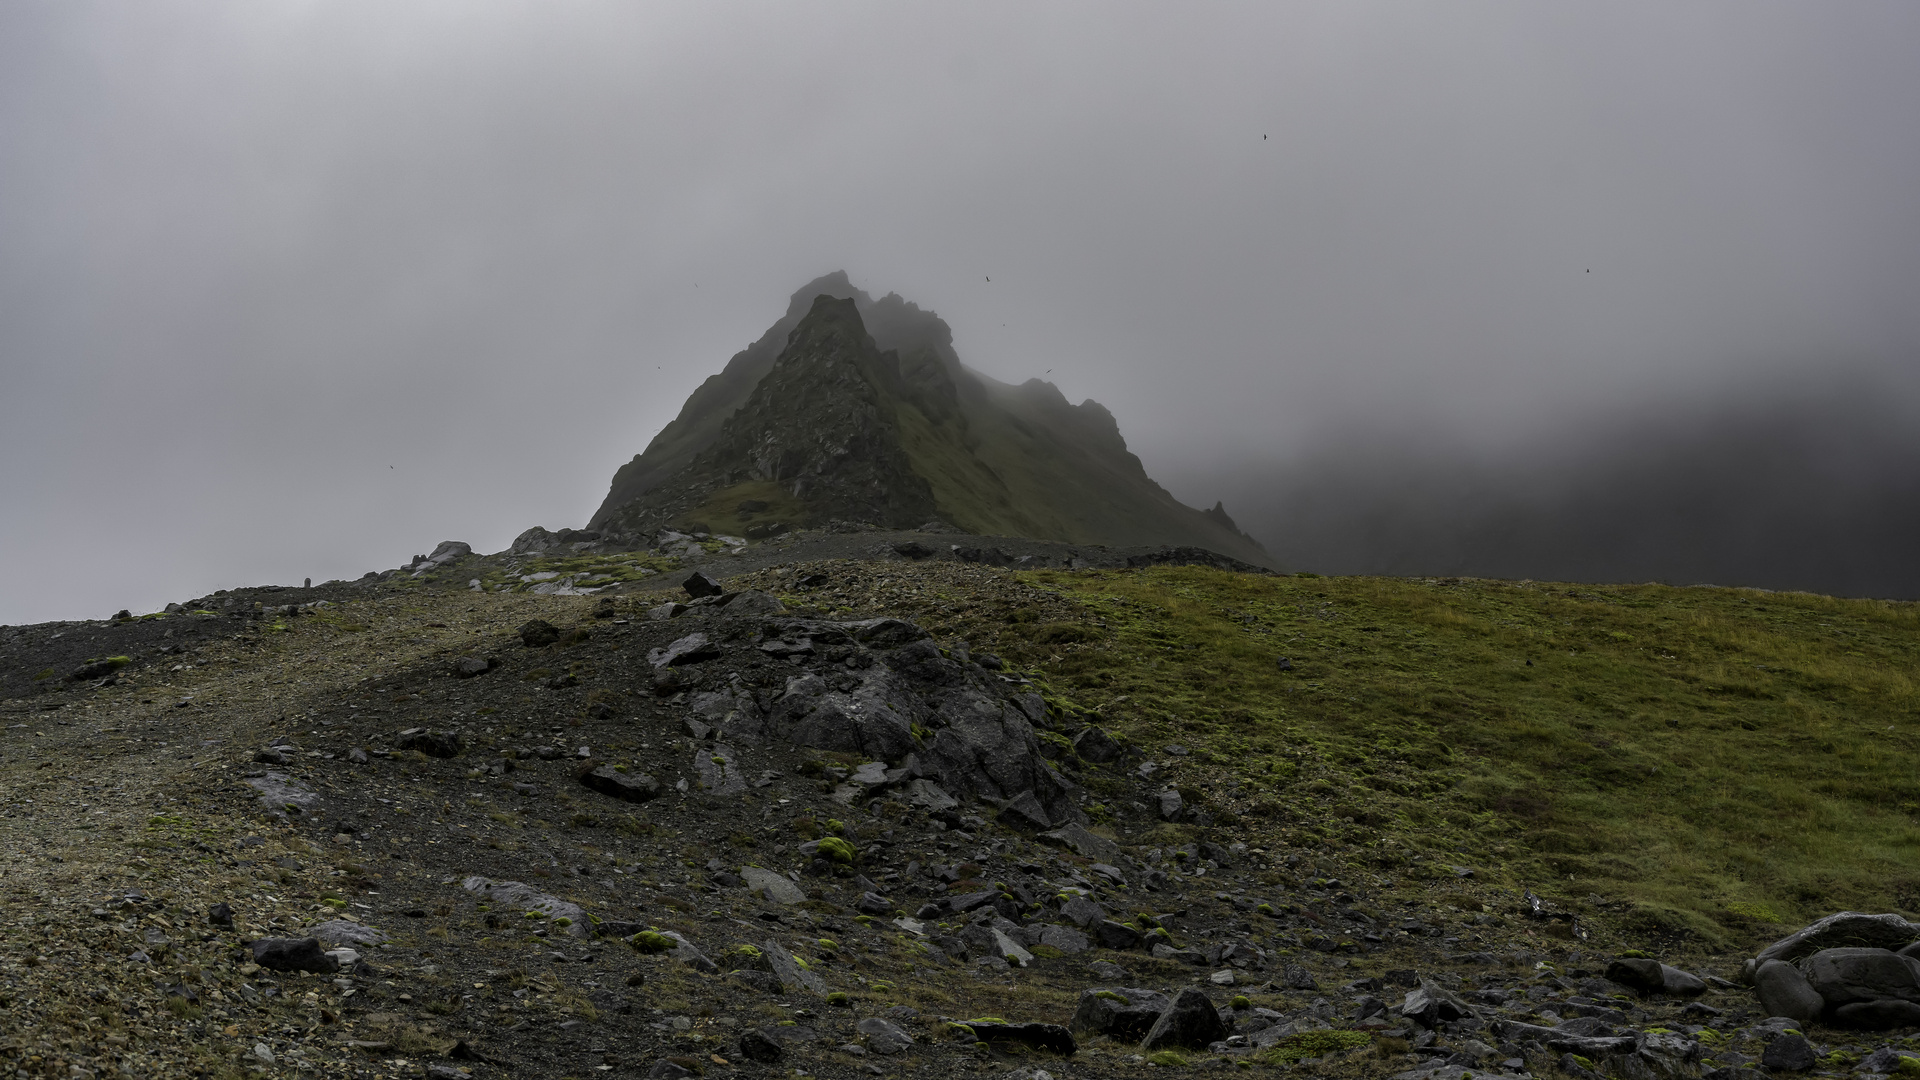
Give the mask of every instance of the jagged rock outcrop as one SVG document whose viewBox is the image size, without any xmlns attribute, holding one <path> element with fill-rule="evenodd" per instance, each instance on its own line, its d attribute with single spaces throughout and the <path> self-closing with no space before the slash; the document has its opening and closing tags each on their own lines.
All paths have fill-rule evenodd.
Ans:
<svg viewBox="0 0 1920 1080">
<path fill-rule="evenodd" d="M 1218 505 L 1205 512 L 1181 504 L 1151 479 L 1126 445 L 1113 414 L 1094 401 L 1071 404 L 1052 383 L 1003 384 L 965 368 L 952 348 L 951 329 L 937 316 L 891 294 L 876 301 L 836 273 L 816 280 L 796 294 L 785 317 L 699 389 L 646 450 L 617 472 L 607 497 L 581 538 L 639 541 L 670 527 L 763 538 L 793 528 L 843 520 L 909 529 L 936 520 L 973 533 L 1120 546 L 1172 545 L 1204 551 L 1223 566 L 1266 565 L 1272 560 Z M 516 551 L 571 546 L 545 531 L 516 540 Z"/>
</svg>

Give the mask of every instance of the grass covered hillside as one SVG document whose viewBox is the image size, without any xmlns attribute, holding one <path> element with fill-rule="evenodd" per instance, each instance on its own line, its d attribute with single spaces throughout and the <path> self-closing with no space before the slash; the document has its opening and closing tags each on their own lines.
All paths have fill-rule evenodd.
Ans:
<svg viewBox="0 0 1920 1080">
<path fill-rule="evenodd" d="M 978 603 L 963 589 L 922 588 L 896 605 L 1044 677 L 1058 702 L 1098 717 L 1168 766 L 1190 801 L 1202 799 L 1249 838 L 1335 848 L 1376 869 L 1417 881 L 1449 878 L 1465 866 L 1483 883 L 1532 888 L 1604 928 L 1685 939 L 1713 951 L 1743 945 L 1836 909 L 1920 911 L 1920 693 L 1920 605 L 1729 589 L 1579 585 L 1446 579 L 1260 577 L 1193 568 L 1024 574 L 1031 600 Z"/>
</svg>

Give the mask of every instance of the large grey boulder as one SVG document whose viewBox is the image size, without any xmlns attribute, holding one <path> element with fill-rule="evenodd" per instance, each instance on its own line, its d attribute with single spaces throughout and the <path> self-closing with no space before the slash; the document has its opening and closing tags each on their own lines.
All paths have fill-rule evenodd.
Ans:
<svg viewBox="0 0 1920 1080">
<path fill-rule="evenodd" d="M 1788 1017 L 1802 1024 L 1809 1023 L 1819 1017 L 1825 1007 L 1825 1000 L 1812 986 L 1799 968 L 1785 961 L 1771 960 L 1759 966 L 1754 977 L 1756 993 L 1767 1016 Z"/>
<path fill-rule="evenodd" d="M 1838 1006 L 1850 1003 L 1887 999 L 1897 999 L 1920 1002 L 1920 962 L 1885 949 L 1867 948 L 1829 948 L 1816 953 L 1805 962 L 1808 983 L 1829 1005 Z"/>
<path fill-rule="evenodd" d="M 758 894 L 770 902 L 786 905 L 803 903 L 806 899 L 804 891 L 789 879 L 775 872 L 755 866 L 744 866 L 740 871 L 740 875 L 751 892 Z"/>
<path fill-rule="evenodd" d="M 1108 1035 L 1120 1040 L 1131 1041 L 1144 1038 L 1159 1018 L 1174 1003 L 1166 995 L 1147 989 L 1119 987 L 1101 987 L 1082 991 L 1073 1017 L 1068 1027 L 1075 1033 L 1081 1035 Z"/>
<path fill-rule="evenodd" d="M 1854 912 L 1841 912 L 1826 917 L 1776 942 L 1760 952 L 1756 958 L 1760 964 L 1776 959 L 1794 961 L 1828 948 L 1860 947 L 1896 950 L 1920 940 L 1920 927 L 1895 913 L 1865 914 Z"/>
</svg>

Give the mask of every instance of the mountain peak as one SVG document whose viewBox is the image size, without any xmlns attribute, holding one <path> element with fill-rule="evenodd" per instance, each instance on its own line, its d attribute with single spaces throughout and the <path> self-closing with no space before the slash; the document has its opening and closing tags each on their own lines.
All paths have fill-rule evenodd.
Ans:
<svg viewBox="0 0 1920 1080">
<path fill-rule="evenodd" d="M 1075 406 L 1049 381 L 1004 384 L 965 367 L 952 348 L 952 329 L 938 315 L 890 292 L 877 301 L 838 271 L 815 279 L 792 297 L 786 315 L 691 396 L 677 419 L 617 475 L 591 527 L 638 536 L 668 525 L 745 533 L 847 520 L 905 529 L 938 518 L 971 532 L 1095 544 L 1195 546 L 1263 565 L 1271 558 L 1218 508 L 1205 512 L 1183 505 L 1153 481 L 1128 448 L 1112 413 L 1091 398 Z"/>
</svg>

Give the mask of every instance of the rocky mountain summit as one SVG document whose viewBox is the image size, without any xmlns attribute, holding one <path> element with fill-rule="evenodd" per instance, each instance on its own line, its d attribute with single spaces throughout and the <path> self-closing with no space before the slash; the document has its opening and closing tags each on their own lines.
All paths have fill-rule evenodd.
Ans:
<svg viewBox="0 0 1920 1080">
<path fill-rule="evenodd" d="M 1072 405 L 1048 382 L 1005 385 L 966 368 L 953 348 L 951 330 L 938 316 L 892 294 L 876 301 L 835 272 L 795 292 L 787 315 L 698 389 L 649 447 L 618 471 L 588 530 L 630 545 L 668 528 L 756 538 L 839 520 L 904 530 L 935 522 L 944 530 L 1086 544 L 1194 546 L 1260 566 L 1271 559 L 1218 505 L 1205 512 L 1182 505 L 1148 477 L 1108 411 L 1092 400 Z"/>
<path fill-rule="evenodd" d="M 1181 744 L 1139 743 L 1014 662 L 928 626 L 956 600 L 1057 620 L 1065 601 L 989 560 L 917 557 L 889 543 L 868 559 L 799 561 L 644 575 L 608 594 L 467 587 L 485 560 L 451 543 L 371 582 L 205 596 L 153 617 L 6 629 L 0 839 L 14 855 L 0 912 L 0 1050 L 19 1076 L 861 1076 L 1123 1077 L 1218 1069 L 1346 1078 L 1901 1076 L 1919 1072 L 1920 927 L 1895 914 L 1837 913 L 1745 958 L 1625 935 L 1431 853 L 1436 873 L 1397 873 L 1338 843 L 1283 844 L 1222 763 Z"/>
</svg>

